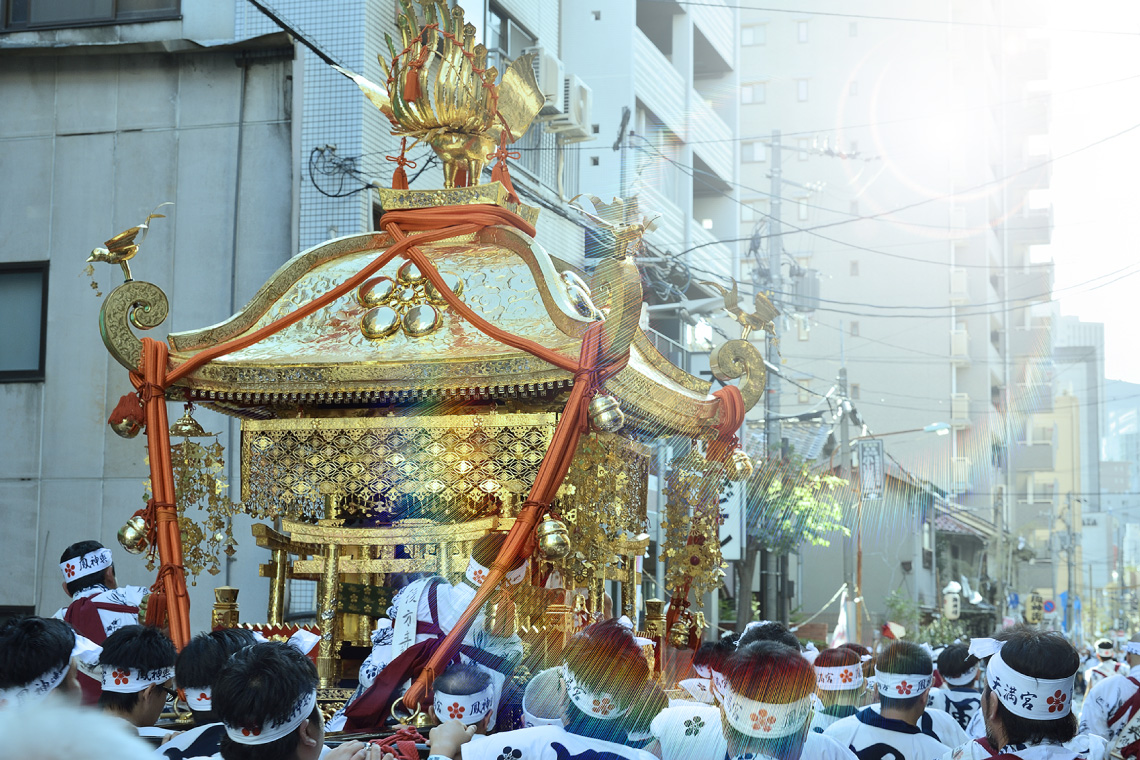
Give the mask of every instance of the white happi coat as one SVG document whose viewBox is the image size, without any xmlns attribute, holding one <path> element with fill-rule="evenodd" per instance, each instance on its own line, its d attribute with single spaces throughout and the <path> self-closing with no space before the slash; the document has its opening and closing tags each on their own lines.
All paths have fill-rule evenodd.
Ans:
<svg viewBox="0 0 1140 760">
<path fill-rule="evenodd" d="M 860 760 L 935 760 L 950 752 L 950 747 L 917 727 L 900 720 L 883 718 L 876 710 L 864 709 L 855 715 L 838 721 L 829 727 L 823 734 L 849 747 Z"/>
<path fill-rule="evenodd" d="M 652 721 L 650 731 L 659 743 L 662 760 L 696 760 L 700 758 L 721 758 L 727 753 L 727 743 L 723 735 L 720 709 L 711 705 L 693 702 L 677 702 L 662 710 Z"/>
<path fill-rule="evenodd" d="M 928 708 L 933 708 L 949 714 L 959 725 L 963 730 L 967 729 L 971 720 L 980 710 L 981 693 L 976 689 L 965 687 L 955 687 L 948 686 L 931 689 L 928 701 Z"/>
<path fill-rule="evenodd" d="M 960 727 L 952 716 L 942 710 L 928 707 L 918 721 L 917 728 L 923 733 L 952 748 L 968 742 L 969 738 L 964 730 Z M 881 706 L 879 702 L 861 709 L 865 710 L 872 710 L 876 713 L 881 713 Z"/>
<path fill-rule="evenodd" d="M 1135 708 L 1121 712 L 1121 708 L 1140 691 L 1140 665 L 1132 668 L 1127 676 L 1112 676 L 1101 680 L 1090 689 L 1084 700 L 1078 730 L 1082 733 L 1089 733 L 1097 735 L 1109 742 L 1113 741 L 1136 713 Z"/>
<path fill-rule="evenodd" d="M 462 746 L 461 754 L 462 760 L 656 760 L 655 756 L 645 751 L 610 742 L 576 735 L 559 726 L 537 726 L 483 736 L 477 736 Z"/>
<path fill-rule="evenodd" d="M 833 724 L 844 718 L 853 716 L 858 712 L 858 708 L 851 706 L 837 706 L 830 708 L 824 708 L 819 706 L 813 710 L 810 731 L 817 733 L 822 733 Z"/>
<path fill-rule="evenodd" d="M 1009 745 L 1003 749 L 1005 754 L 1012 754 L 1024 760 L 1107 760 L 1107 745 L 1100 737 L 1079 733 L 1075 738 L 1061 745 Z M 990 760 L 1000 754 L 992 752 L 987 745 L 973 739 L 944 756 L 943 760 Z"/>
<path fill-rule="evenodd" d="M 149 588 L 140 586 L 122 586 L 115 589 L 108 589 L 105 585 L 98 584 L 76 592 L 72 601 L 82 598 L 90 598 L 94 602 L 130 606 L 137 609 L 150 592 Z M 117 612 L 100 609 L 98 613 L 106 635 L 110 635 L 124 626 L 139 624 L 138 613 Z M 69 606 L 59 609 L 52 617 L 63 621 Z"/>
<path fill-rule="evenodd" d="M 1116 675 L 1126 675 L 1130 672 L 1128 665 L 1114 660 L 1101 661 L 1098 665 L 1085 671 L 1085 677 L 1088 688 L 1091 688 L 1104 679 Z"/>
</svg>

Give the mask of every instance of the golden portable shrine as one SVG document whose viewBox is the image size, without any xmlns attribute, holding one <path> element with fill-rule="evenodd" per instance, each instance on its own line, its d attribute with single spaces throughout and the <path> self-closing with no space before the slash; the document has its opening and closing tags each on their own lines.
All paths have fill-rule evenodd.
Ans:
<svg viewBox="0 0 1140 760">
<path fill-rule="evenodd" d="M 657 673 L 662 673 L 665 649 L 695 647 L 704 619 L 689 602 L 714 588 L 720 573 L 717 495 L 726 478 L 744 477 L 752 468 L 734 440 L 745 413 L 762 396 L 766 370 L 757 348 L 743 340 L 730 340 L 712 356 L 716 377 L 739 382 L 711 394 L 709 382 L 687 374 L 662 357 L 639 327 L 642 293 L 635 258 L 645 225 L 634 201 L 595 202 L 591 220 L 611 248 L 588 276 L 533 240 L 539 210 L 520 203 L 510 182 L 507 145 L 524 134 L 544 102 L 527 56 L 510 63 L 500 80 L 460 9 L 425 1 L 422 18 L 410 4 L 401 18 L 402 46 L 391 41 L 381 85 L 346 71 L 391 123 L 394 135 L 431 145 L 444 165 L 444 189 L 408 189 L 402 162 L 390 189 L 377 187 L 381 230 L 329 240 L 296 256 L 279 269 L 244 308 L 219 325 L 168 335 L 164 343 L 133 333 L 162 324 L 169 306 L 159 287 L 132 279 L 124 261 L 138 249 L 132 233 L 120 249 L 126 281 L 107 296 L 99 318 L 109 352 L 129 371 L 136 393 L 124 397 L 109 421 L 124 437 L 147 431 L 151 497 L 123 531 L 125 546 L 147 547 L 159 564 L 149 615 L 166 610 L 177 647 L 190 639 L 185 571 L 208 565 L 201 552 L 231 544 L 223 514 L 237 509 L 259 519 L 253 535 L 270 556 L 261 571 L 272 587 L 263 630 L 286 635 L 285 592 L 289 578 L 317 581 L 318 670 L 324 699 L 342 701 L 378 618 L 386 615 L 391 574 L 429 572 L 457 580 L 476 539 L 503 531 L 507 540 L 463 616 L 401 701 L 411 711 L 424 702 L 434 673 L 452 657 L 479 610 L 488 608 L 487 620 L 515 629 L 542 667 L 576 628 L 603 611 L 605 581 L 617 583 L 619 606 L 655 643 Z M 216 498 L 186 471 L 217 465 L 221 451 L 191 448 L 195 431 L 184 418 L 173 432 L 184 441 L 171 447 L 166 401 L 196 403 L 241 419 L 241 501 Z M 670 604 L 653 599 L 638 611 L 639 559 L 647 549 L 646 497 L 650 440 L 684 435 L 695 447 L 670 467 L 665 524 Z M 532 556 L 528 578 L 501 620 L 495 592 L 508 569 L 522 556 Z M 235 590 L 218 588 L 214 625 L 236 624 Z M 211 502 L 204 529 L 185 512 L 199 495 Z M 487 160 L 495 160 L 491 182 L 480 182 Z M 567 593 L 544 588 L 553 574 Z"/>
</svg>

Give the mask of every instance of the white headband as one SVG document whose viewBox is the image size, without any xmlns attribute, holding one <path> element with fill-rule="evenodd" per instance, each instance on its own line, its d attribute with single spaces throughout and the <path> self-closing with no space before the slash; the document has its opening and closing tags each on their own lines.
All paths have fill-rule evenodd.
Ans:
<svg viewBox="0 0 1140 760">
<path fill-rule="evenodd" d="M 821 652 L 819 650 L 813 642 L 808 642 L 801 653 L 801 654 L 805 660 L 814 665 L 815 660 Z"/>
<path fill-rule="evenodd" d="M 711 677 L 712 689 L 714 696 L 718 699 L 723 699 L 725 695 L 731 690 L 727 679 L 719 670 L 711 669 Z"/>
<path fill-rule="evenodd" d="M 298 700 L 289 714 L 279 722 L 275 722 L 261 726 L 239 727 L 224 723 L 226 733 L 231 740 L 239 744 L 248 745 L 264 745 L 277 740 L 295 731 L 311 714 L 316 704 L 317 694 L 315 689 L 309 693 L 303 696 Z"/>
<path fill-rule="evenodd" d="M 1126 653 L 1136 655 L 1140 655 L 1140 642 L 1130 642 L 1132 641 L 1126 643 L 1124 648 Z"/>
<path fill-rule="evenodd" d="M 490 569 L 481 564 L 472 557 L 469 561 L 465 574 L 466 579 L 477 588 L 481 586 L 490 573 Z M 512 586 L 519 585 L 525 579 L 527 570 L 529 566 L 529 560 L 521 566 L 505 574 L 505 581 L 507 585 Z"/>
<path fill-rule="evenodd" d="M 1028 676 L 1015 670 L 1001 658 L 1000 650 L 1006 642 L 985 638 L 975 638 L 971 640 L 969 653 L 981 659 L 990 658 L 986 668 L 986 680 L 991 690 L 1011 713 L 1032 720 L 1050 720 L 1063 718 L 1071 713 L 1072 694 L 1075 682 L 1075 675 L 1060 679 L 1042 679 Z"/>
<path fill-rule="evenodd" d="M 741 733 L 754 738 L 775 739 L 781 738 L 794 734 L 803 729 L 811 713 L 812 705 L 811 695 L 792 703 L 771 703 L 761 702 L 742 696 L 730 690 L 724 696 L 722 703 L 725 715 L 731 726 Z"/>
<path fill-rule="evenodd" d="M 965 673 L 960 676 L 954 677 L 947 676 L 943 674 L 943 679 L 949 684 L 953 686 L 961 686 L 966 685 L 974 681 L 977 676 L 980 667 L 976 664 Z"/>
<path fill-rule="evenodd" d="M 70 659 L 58 667 L 34 679 L 30 683 L 23 685 L 0 690 L 0 709 L 8 707 L 22 706 L 39 703 L 46 698 L 48 694 L 63 682 L 70 668 Z"/>
<path fill-rule="evenodd" d="M 81 577 L 87 576 L 106 568 L 110 567 L 113 563 L 111 551 L 104 547 L 75 558 L 70 559 L 60 563 L 60 567 L 66 583 Z"/>
<path fill-rule="evenodd" d="M 593 693 L 587 690 L 578 680 L 574 673 L 564 664 L 561 669 L 561 675 L 565 682 L 567 693 L 574 705 L 584 713 L 599 720 L 612 720 L 623 716 L 630 710 L 630 705 L 620 708 L 616 695 L 606 692 Z"/>
<path fill-rule="evenodd" d="M 710 691 L 711 681 L 705 678 L 693 678 L 681 680 L 677 685 L 683 689 L 698 702 L 706 704 L 715 704 L 714 698 Z"/>
<path fill-rule="evenodd" d="M 693 669 L 698 676 L 705 679 L 711 679 L 711 670 L 710 666 L 702 664 L 702 665 L 693 664 Z"/>
<path fill-rule="evenodd" d="M 540 689 L 550 690 L 557 683 L 554 679 L 558 678 L 562 668 L 550 668 L 540 672 L 531 679 L 523 693 L 522 704 L 522 712 L 523 726 L 528 727 L 548 725 L 565 726 L 561 716 L 551 718 L 539 716 L 531 711 L 532 705 L 528 705 L 532 690 L 536 692 Z"/>
<path fill-rule="evenodd" d="M 152 685 L 165 683 L 174 677 L 174 667 L 162 668 L 150 671 L 104 664 L 102 670 L 102 690 L 107 692 L 124 693 L 135 693 L 140 692 Z"/>
<path fill-rule="evenodd" d="M 187 705 L 192 711 L 203 712 L 212 710 L 212 688 L 207 686 L 184 689 Z"/>
<path fill-rule="evenodd" d="M 474 694 L 466 695 L 452 695 L 437 690 L 434 695 L 434 710 L 437 720 L 444 722 L 451 719 L 456 719 L 467 725 L 474 725 L 491 713 L 494 706 L 494 687 L 491 682 L 484 689 Z"/>
<path fill-rule="evenodd" d="M 857 663 L 852 665 L 840 666 L 814 666 L 818 689 L 828 691 L 836 691 L 856 689 L 863 685 L 864 681 L 861 665 Z"/>
<path fill-rule="evenodd" d="M 891 698 L 904 699 L 919 696 L 931 686 L 933 679 L 932 674 L 898 674 L 881 671 L 876 666 L 875 673 L 875 683 L 880 695 Z"/>
</svg>

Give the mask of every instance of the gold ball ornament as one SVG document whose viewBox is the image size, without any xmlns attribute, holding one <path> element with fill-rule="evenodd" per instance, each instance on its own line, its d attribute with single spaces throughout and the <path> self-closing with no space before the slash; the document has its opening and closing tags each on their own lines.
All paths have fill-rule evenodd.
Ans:
<svg viewBox="0 0 1140 760">
<path fill-rule="evenodd" d="M 731 455 L 728 464 L 728 476 L 730 480 L 737 482 L 747 480 L 753 473 L 754 469 L 753 464 L 748 454 L 741 449 L 737 449 Z"/>
<path fill-rule="evenodd" d="M 137 436 L 141 431 L 143 426 L 136 421 L 129 418 L 124 418 L 116 422 L 109 423 L 113 431 L 121 437 L 129 439 Z"/>
<path fill-rule="evenodd" d="M 676 622 L 672 627 L 669 635 L 670 643 L 673 647 L 681 649 L 688 647 L 690 636 L 690 628 L 687 620 L 681 619 Z"/>
<path fill-rule="evenodd" d="M 382 276 L 369 279 L 357 289 L 357 301 L 366 308 L 374 308 L 387 304 L 392 298 L 396 290 L 396 284 L 390 277 Z"/>
<path fill-rule="evenodd" d="M 372 341 L 389 337 L 400 329 L 400 318 L 398 313 L 389 306 L 381 306 L 368 310 L 362 319 L 360 328 L 363 335 Z"/>
<path fill-rule="evenodd" d="M 595 429 L 602 432 L 613 433 L 618 431 L 624 426 L 625 418 L 618 402 L 612 396 L 600 394 L 591 401 L 588 408 L 589 419 Z"/>
<path fill-rule="evenodd" d="M 549 561 L 562 559 L 569 554 L 571 546 L 567 528 L 562 522 L 548 517 L 538 526 L 536 534 L 538 551 L 542 558 Z"/>
<path fill-rule="evenodd" d="M 439 272 L 445 283 L 457 297 L 461 297 L 464 289 L 464 281 L 457 275 L 451 272 Z M 425 277 L 424 284 L 425 295 L 430 303 L 439 306 L 447 305 L 447 302 L 440 291 L 429 281 Z"/>
<path fill-rule="evenodd" d="M 139 514 L 131 517 L 123 527 L 118 531 L 117 536 L 120 545 L 128 552 L 132 554 L 141 554 L 147 549 L 147 527 L 144 519 Z"/>
<path fill-rule="evenodd" d="M 414 338 L 423 337 L 435 331 L 442 324 L 442 315 L 437 308 L 429 304 L 421 304 L 410 308 L 403 316 L 403 329 L 406 335 Z"/>
<path fill-rule="evenodd" d="M 401 285 L 410 286 L 418 285 L 425 280 L 418 267 L 411 261 L 407 261 L 398 270 L 397 278 Z"/>
</svg>

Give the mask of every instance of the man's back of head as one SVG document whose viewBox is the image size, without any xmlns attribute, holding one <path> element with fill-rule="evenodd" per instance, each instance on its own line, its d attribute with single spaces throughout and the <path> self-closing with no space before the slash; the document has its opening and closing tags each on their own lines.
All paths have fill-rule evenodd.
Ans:
<svg viewBox="0 0 1140 760">
<path fill-rule="evenodd" d="M 887 647 L 876 661 L 876 683 L 879 694 L 881 709 L 885 715 L 896 714 L 892 716 L 914 724 L 922 714 L 926 704 L 927 692 L 932 684 L 933 662 L 928 652 L 914 642 L 896 641 Z"/>
<path fill-rule="evenodd" d="M 453 719 L 459 720 L 466 725 L 476 725 L 476 733 L 484 734 L 494 726 L 490 722 L 496 707 L 495 692 L 490 675 L 471 663 L 454 663 L 433 681 L 432 688 L 434 697 L 431 709 L 437 724 Z"/>
<path fill-rule="evenodd" d="M 213 691 L 213 708 L 218 718 L 224 723 L 226 735 L 221 739 L 221 755 L 226 760 L 279 760 L 283 758 L 316 758 L 322 749 L 324 732 L 320 714 L 316 706 L 317 673 L 311 659 L 286 643 L 272 642 L 259 644 L 240 650 L 232 656 L 215 683 Z"/>
<path fill-rule="evenodd" d="M 564 653 L 564 674 L 569 698 L 567 727 L 571 732 L 615 742 L 624 741 L 626 733 L 625 717 L 647 680 L 649 672 L 645 658 L 632 633 L 615 620 L 604 620 L 593 624 L 571 638 Z"/>
<path fill-rule="evenodd" d="M 70 673 L 72 652 L 77 638 L 70 626 L 60 620 L 28 616 L 10 619 L 0 629 L 0 699 L 10 704 L 33 704 L 45 698 L 48 693 L 58 689 L 70 693 L 79 687 Z"/>
<path fill-rule="evenodd" d="M 254 645 L 257 641 L 251 630 L 235 628 L 210 631 L 194 637 L 178 655 L 176 666 L 176 682 L 183 691 L 197 726 L 217 722 L 212 707 L 212 691 L 214 683 L 232 655 L 248 646 Z"/>
<path fill-rule="evenodd" d="M 997 652 L 990 657 L 986 671 L 986 685 L 982 702 L 988 738 L 995 749 L 1011 744 L 1057 744 L 1069 741 L 1076 735 L 1077 721 L 1071 710 L 1072 695 L 1076 674 L 1080 666 L 1079 656 L 1073 646 L 1058 632 L 1037 630 L 1024 625 L 1001 631 L 992 647 Z M 994 641 L 974 639 L 971 643 L 971 651 L 982 657 L 982 643 Z"/>
<path fill-rule="evenodd" d="M 758 641 L 738 649 L 727 663 L 726 674 L 729 690 L 723 699 L 725 722 L 724 729 L 730 755 L 734 756 L 748 752 L 758 752 L 773 758 L 798 757 L 810 723 L 811 709 L 811 695 L 815 692 L 816 681 L 813 668 L 796 649 L 774 641 Z"/>
<path fill-rule="evenodd" d="M 64 579 L 65 589 L 69 596 L 73 597 L 77 593 L 93 586 L 104 585 L 112 589 L 115 585 L 111 551 L 95 540 L 86 540 L 72 544 L 65 549 L 60 558 L 60 564 Z"/>
<path fill-rule="evenodd" d="M 773 621 L 762 621 L 762 622 L 750 624 L 741 635 L 737 645 L 739 649 L 757 641 L 774 641 L 790 647 L 798 651 L 800 650 L 800 644 L 794 633 L 781 623 Z"/>
<path fill-rule="evenodd" d="M 113 633 L 105 640 L 99 662 L 102 667 L 102 692 L 99 699 L 99 706 L 110 713 L 117 715 L 140 727 L 152 726 L 159 717 L 167 695 L 166 690 L 172 686 L 177 652 L 171 640 L 157 628 L 135 625 L 124 627 Z"/>
</svg>

